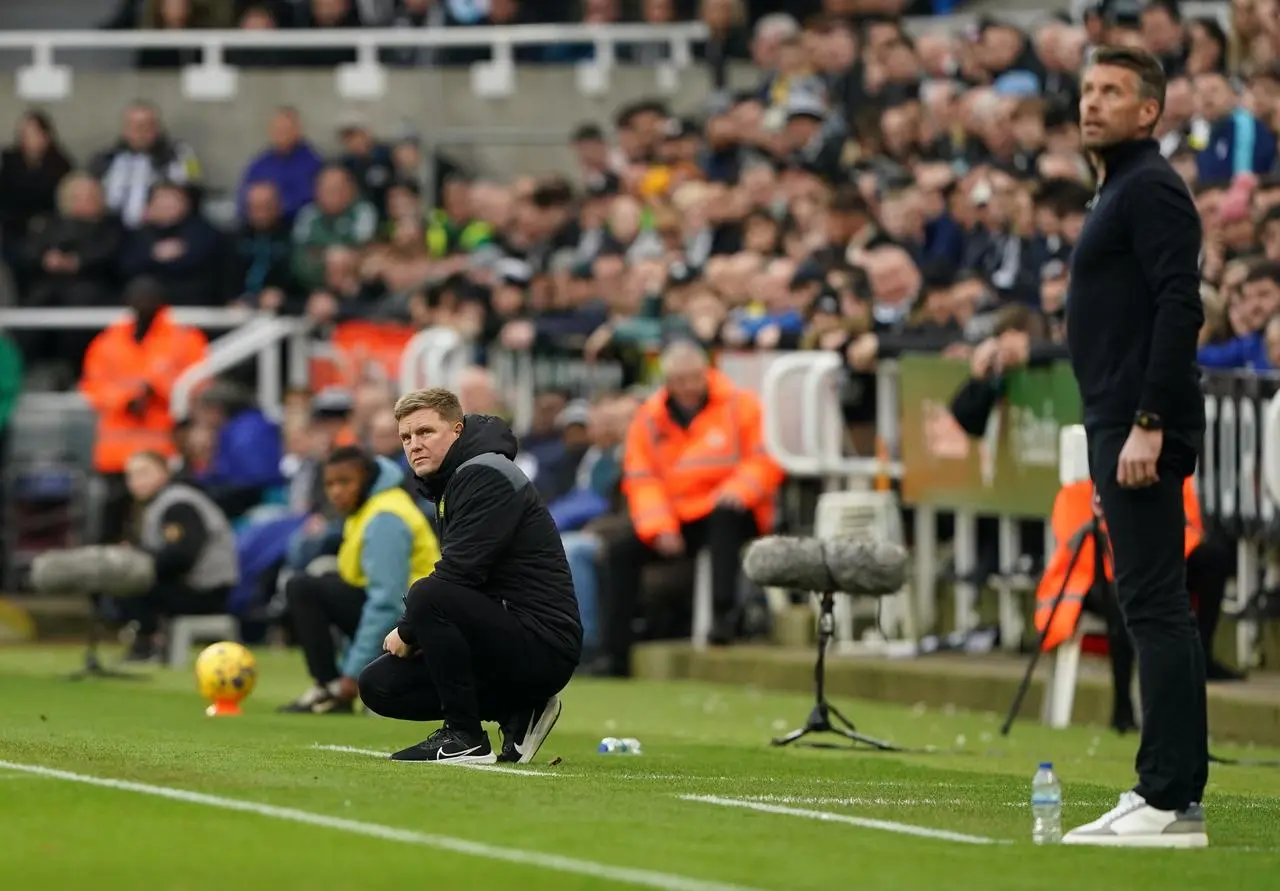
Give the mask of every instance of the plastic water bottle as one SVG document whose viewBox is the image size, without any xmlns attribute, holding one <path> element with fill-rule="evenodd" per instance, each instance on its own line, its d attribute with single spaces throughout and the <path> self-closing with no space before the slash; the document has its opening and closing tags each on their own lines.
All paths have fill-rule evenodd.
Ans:
<svg viewBox="0 0 1280 891">
<path fill-rule="evenodd" d="M 643 754 L 640 741 L 634 738 L 609 738 L 602 739 L 597 748 L 598 753 L 605 754 L 638 755 Z"/>
<path fill-rule="evenodd" d="M 1041 762 L 1033 779 L 1031 799 L 1033 818 L 1033 843 L 1038 844 L 1058 844 L 1061 840 L 1061 806 L 1062 800 L 1061 785 L 1051 762 Z"/>
</svg>

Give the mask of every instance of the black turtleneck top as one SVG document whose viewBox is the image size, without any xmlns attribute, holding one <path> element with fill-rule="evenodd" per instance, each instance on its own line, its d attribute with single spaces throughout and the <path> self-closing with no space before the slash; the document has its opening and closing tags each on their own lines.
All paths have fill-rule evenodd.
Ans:
<svg viewBox="0 0 1280 891">
<path fill-rule="evenodd" d="M 1132 426 L 1137 411 L 1156 413 L 1170 430 L 1197 432 L 1205 425 L 1196 354 L 1198 333 L 1205 317 L 1199 292 L 1202 228 L 1194 201 L 1183 181 L 1160 154 L 1155 140 L 1141 139 L 1116 145 L 1102 154 L 1103 178 L 1073 254 L 1066 311 L 1068 349 L 1083 401 L 1085 425 L 1091 429 Z"/>
</svg>

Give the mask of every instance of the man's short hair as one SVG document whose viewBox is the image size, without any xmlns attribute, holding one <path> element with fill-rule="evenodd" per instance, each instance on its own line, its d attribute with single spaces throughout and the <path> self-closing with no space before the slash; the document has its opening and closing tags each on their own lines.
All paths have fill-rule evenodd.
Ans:
<svg viewBox="0 0 1280 891">
<path fill-rule="evenodd" d="M 349 463 L 358 464 L 366 468 L 373 466 L 374 460 L 370 453 L 358 445 L 346 445 L 335 448 L 326 459 L 325 463 L 330 466 Z"/>
<path fill-rule="evenodd" d="M 1139 77 L 1139 93 L 1141 100 L 1155 99 L 1162 113 L 1164 109 L 1167 81 L 1162 64 L 1156 56 L 1146 50 L 1124 46 L 1107 46 L 1096 47 L 1088 60 L 1087 67 L 1104 65 L 1121 68 L 1134 72 Z"/>
<path fill-rule="evenodd" d="M 1266 280 L 1280 284 L 1280 262 L 1266 260 L 1253 266 L 1249 270 L 1244 281 L 1245 284 Z"/>
<path fill-rule="evenodd" d="M 395 404 L 394 413 L 397 421 L 401 421 L 406 417 L 418 411 L 426 409 L 434 411 L 450 424 L 463 420 L 463 412 L 457 395 L 449 389 L 437 387 L 412 391 L 401 397 Z"/>
</svg>

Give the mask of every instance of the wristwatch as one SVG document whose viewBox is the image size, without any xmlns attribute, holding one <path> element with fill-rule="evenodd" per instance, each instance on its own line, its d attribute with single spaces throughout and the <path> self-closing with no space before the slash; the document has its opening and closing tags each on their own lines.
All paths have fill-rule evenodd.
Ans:
<svg viewBox="0 0 1280 891">
<path fill-rule="evenodd" d="M 1134 422 L 1137 427 L 1144 430 L 1153 431 L 1158 431 L 1163 429 L 1163 422 L 1159 415 L 1149 412 L 1140 410 L 1136 413 Z"/>
</svg>

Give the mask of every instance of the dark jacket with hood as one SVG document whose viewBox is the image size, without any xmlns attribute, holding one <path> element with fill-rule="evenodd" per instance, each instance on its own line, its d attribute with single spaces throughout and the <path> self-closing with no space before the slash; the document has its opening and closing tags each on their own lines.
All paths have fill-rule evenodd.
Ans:
<svg viewBox="0 0 1280 891">
<path fill-rule="evenodd" d="M 466 415 L 462 434 L 449 450 L 438 471 L 418 480 L 422 495 L 435 504 L 442 555 L 432 574 L 414 585 L 415 594 L 425 594 L 429 589 L 448 587 L 468 590 L 498 600 L 528 631 L 576 665 L 581 653 L 582 628 L 578 605 L 560 534 L 539 492 L 512 460 L 517 452 L 517 440 L 505 421 L 489 415 Z M 399 624 L 401 640 L 411 645 L 417 644 L 404 617 Z"/>
</svg>

